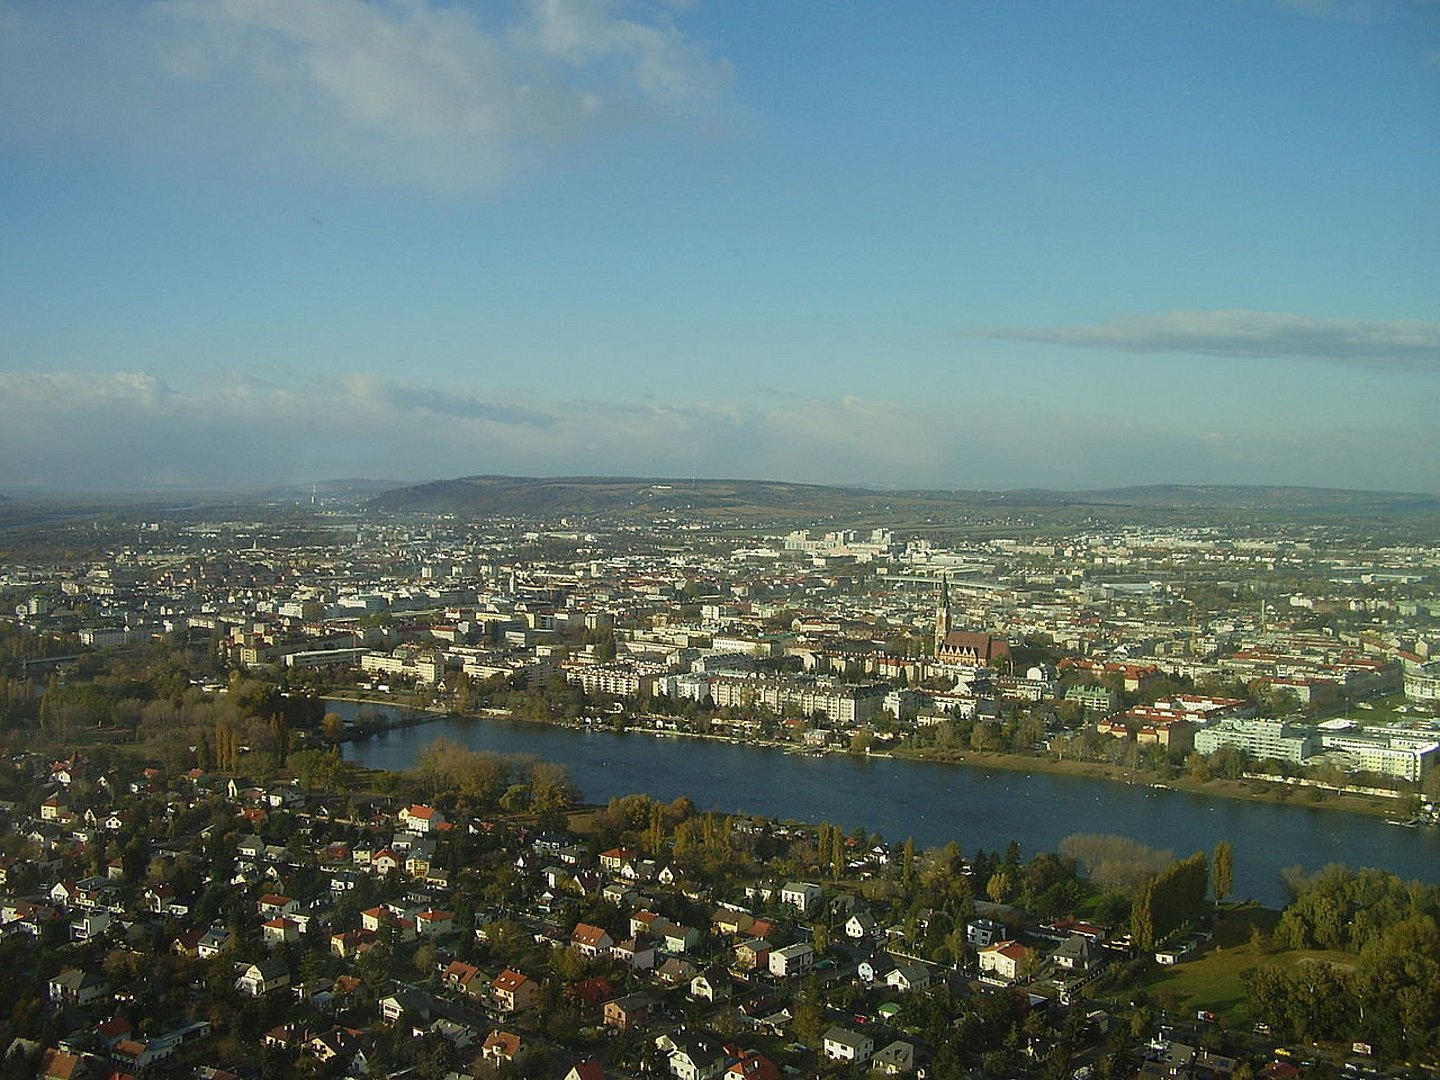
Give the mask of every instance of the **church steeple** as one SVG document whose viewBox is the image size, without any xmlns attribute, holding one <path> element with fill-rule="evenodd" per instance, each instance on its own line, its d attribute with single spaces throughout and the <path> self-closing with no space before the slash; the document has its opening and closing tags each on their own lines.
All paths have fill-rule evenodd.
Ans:
<svg viewBox="0 0 1440 1080">
<path fill-rule="evenodd" d="M 944 642 L 950 631 L 950 611 L 948 595 L 948 578 L 942 575 L 940 593 L 937 607 L 935 623 L 934 655 L 938 657 Z"/>
</svg>

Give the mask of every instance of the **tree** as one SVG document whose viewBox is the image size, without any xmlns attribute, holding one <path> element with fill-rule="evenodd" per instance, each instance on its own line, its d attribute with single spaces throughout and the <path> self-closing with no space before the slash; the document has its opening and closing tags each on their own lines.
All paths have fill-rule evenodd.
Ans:
<svg viewBox="0 0 1440 1080">
<path fill-rule="evenodd" d="M 649 822 L 643 843 L 646 851 L 657 857 L 662 856 L 666 835 L 666 816 L 664 807 L 657 803 L 651 805 Z"/>
<path fill-rule="evenodd" d="M 992 902 L 999 904 L 1007 902 L 1014 894 L 1014 883 L 1009 871 L 1005 870 L 999 870 L 987 881 L 986 892 Z"/>
<path fill-rule="evenodd" d="M 1233 889 L 1234 879 L 1233 852 L 1230 842 L 1222 840 L 1216 844 L 1213 854 L 1212 864 L 1213 886 L 1216 902 L 1221 904 L 1229 896 Z"/>
<path fill-rule="evenodd" d="M 806 993 L 796 1006 L 791 1027 L 797 1039 L 809 1045 L 818 1044 L 825 1024 L 824 1012 L 812 993 Z"/>
<path fill-rule="evenodd" d="M 473 681 L 469 673 L 462 669 L 455 675 L 454 693 L 455 707 L 457 712 L 463 713 L 468 712 L 472 704 L 473 692 Z"/>
<path fill-rule="evenodd" d="M 595 643 L 593 654 L 597 662 L 606 663 L 615 660 L 617 653 L 617 643 L 613 631 L 606 631 L 603 637 Z"/>
<path fill-rule="evenodd" d="M 541 761 L 532 766 L 530 776 L 534 809 L 538 812 L 557 810 L 566 812 L 577 799 L 577 791 L 565 766 L 554 763 Z"/>
<path fill-rule="evenodd" d="M 334 752 L 312 749 L 298 751 L 291 755 L 289 765 L 297 778 L 304 787 L 331 792 L 339 792 L 345 785 L 346 763 L 340 758 L 337 747 Z"/>
<path fill-rule="evenodd" d="M 1175 930 L 1197 919 L 1203 914 L 1209 877 L 1207 855 L 1203 851 L 1174 863 L 1144 883 L 1137 894 L 1132 909 L 1132 932 L 1136 945 L 1148 951 Z"/>
</svg>

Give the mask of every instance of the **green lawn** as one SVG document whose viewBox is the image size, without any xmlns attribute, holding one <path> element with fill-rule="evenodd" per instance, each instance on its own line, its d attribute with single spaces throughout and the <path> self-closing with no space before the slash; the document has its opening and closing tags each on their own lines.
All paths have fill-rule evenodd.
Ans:
<svg viewBox="0 0 1440 1080">
<path fill-rule="evenodd" d="M 1292 967 L 1308 960 L 1317 960 L 1352 967 L 1357 959 L 1348 953 L 1304 950 L 1273 951 L 1262 949 L 1251 942 L 1251 927 L 1257 925 L 1268 934 L 1278 920 L 1278 913 L 1254 906 L 1247 906 L 1227 911 L 1217 926 L 1214 938 L 1201 950 L 1174 967 L 1155 967 L 1142 984 L 1154 999 L 1172 1011 L 1192 1016 L 1201 1009 L 1214 1012 L 1221 1021 L 1233 1026 L 1248 1025 L 1251 1021 L 1244 1008 L 1245 998 L 1240 976 L 1249 967 L 1270 964 Z"/>
</svg>

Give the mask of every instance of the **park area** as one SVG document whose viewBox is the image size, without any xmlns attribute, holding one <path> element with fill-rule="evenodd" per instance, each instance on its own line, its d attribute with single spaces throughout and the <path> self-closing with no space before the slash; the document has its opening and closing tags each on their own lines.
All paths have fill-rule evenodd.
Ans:
<svg viewBox="0 0 1440 1080">
<path fill-rule="evenodd" d="M 1192 1017 L 1203 1011 L 1213 1013 L 1218 1021 L 1233 1027 L 1248 1027 L 1254 1020 L 1248 1015 L 1241 975 L 1247 968 L 1273 964 L 1288 969 L 1308 963 L 1328 963 L 1351 970 L 1355 965 L 1356 956 L 1338 951 L 1278 949 L 1270 939 L 1281 914 L 1251 903 L 1223 910 L 1217 917 L 1212 939 L 1174 966 L 1154 966 L 1141 985 L 1157 1004 L 1174 1014 Z"/>
</svg>

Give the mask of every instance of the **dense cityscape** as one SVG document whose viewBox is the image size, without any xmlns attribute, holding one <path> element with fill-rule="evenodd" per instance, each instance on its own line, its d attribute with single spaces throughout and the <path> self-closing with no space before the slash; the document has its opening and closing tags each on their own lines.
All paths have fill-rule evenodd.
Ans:
<svg viewBox="0 0 1440 1080">
<path fill-rule="evenodd" d="M 0 1080 L 1432 1080 L 1440 1076 L 1440 587 L 1440 0 L 739 3 L 686 0 L 0 0 L 0 752 Z"/>
<path fill-rule="evenodd" d="M 1440 734 L 1436 553 L 1427 523 L 1340 517 L 1325 526 L 1268 515 L 1108 513 L 1062 519 L 1043 508 L 995 508 L 948 520 L 766 522 L 734 513 L 397 514 L 314 493 L 282 504 L 12 514 L 3 566 L 0 819 L 5 1075 L 711 1077 L 890 1075 L 1024 1077 L 1430 1076 L 1440 1049 L 1440 886 L 1433 873 Z M 876 834 L 861 802 L 840 821 L 782 818 L 643 791 L 587 802 L 593 779 L 533 756 L 493 753 L 466 733 L 518 722 L 583 729 L 603 738 L 707 739 L 795 754 L 1041 771 L 1288 806 L 1289 812 L 1376 816 L 1414 843 L 1413 867 L 1365 869 L 1274 858 L 1291 900 L 1282 912 L 1236 894 L 1233 845 L 1172 853 L 1111 832 L 1073 833 L 1049 851 L 1022 851 L 1002 818 L 934 847 Z M 360 768 L 356 758 L 391 729 L 419 730 L 447 722 L 401 772 Z"/>
</svg>

